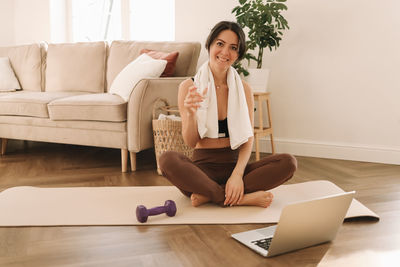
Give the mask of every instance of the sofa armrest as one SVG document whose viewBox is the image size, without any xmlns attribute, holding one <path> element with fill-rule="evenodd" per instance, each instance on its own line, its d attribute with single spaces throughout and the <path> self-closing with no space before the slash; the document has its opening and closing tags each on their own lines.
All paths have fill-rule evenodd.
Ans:
<svg viewBox="0 0 400 267">
<path fill-rule="evenodd" d="M 137 152 L 154 147 L 152 128 L 152 111 L 153 105 L 156 99 L 161 97 L 167 99 L 169 105 L 177 105 L 178 87 L 181 82 L 189 77 L 171 77 L 169 78 L 158 78 L 142 79 L 135 87 L 132 92 L 128 103 L 127 114 L 127 126 L 128 146 L 128 150 L 132 152 Z"/>
</svg>

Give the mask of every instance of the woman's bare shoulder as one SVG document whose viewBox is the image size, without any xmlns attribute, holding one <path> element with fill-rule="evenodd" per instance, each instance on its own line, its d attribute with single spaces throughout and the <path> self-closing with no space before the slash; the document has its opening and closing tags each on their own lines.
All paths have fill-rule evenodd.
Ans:
<svg viewBox="0 0 400 267">
<path fill-rule="evenodd" d="M 187 89 L 194 84 L 192 79 L 190 78 L 187 79 L 181 82 L 179 86 L 180 90 L 184 89 L 188 90 Z"/>
<path fill-rule="evenodd" d="M 188 78 L 180 83 L 178 91 L 178 100 L 179 102 L 183 101 L 183 100 L 188 92 L 190 87 L 194 84 L 191 78 Z"/>
<path fill-rule="evenodd" d="M 252 95 L 253 93 L 251 86 L 245 81 L 242 79 L 242 82 L 245 93 L 248 94 Z"/>
</svg>

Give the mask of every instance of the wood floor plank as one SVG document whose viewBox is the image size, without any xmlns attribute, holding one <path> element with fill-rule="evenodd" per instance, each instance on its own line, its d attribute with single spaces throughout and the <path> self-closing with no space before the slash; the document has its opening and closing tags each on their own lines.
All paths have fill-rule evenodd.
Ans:
<svg viewBox="0 0 400 267">
<path fill-rule="evenodd" d="M 184 225 L 104 227 L 6 227 L 0 228 L 0 266 L 204 266 L 316 266 L 321 263 L 332 263 L 339 259 L 351 259 L 365 255 L 367 259 L 373 262 L 389 255 L 400 254 L 400 234 L 398 230 L 400 223 L 400 166 L 362 162 L 306 157 L 298 157 L 298 170 L 288 184 L 322 179 L 332 181 L 344 190 L 356 190 L 356 198 L 381 216 L 381 220 L 351 219 L 346 221 L 341 228 L 334 242 L 308 248 L 268 259 L 260 256 L 229 237 L 233 233 L 268 226 L 269 224 L 216 225 Z M 151 149 L 137 154 L 137 172 L 121 173 L 120 164 L 120 150 L 101 148 L 9 140 L 6 155 L 0 157 L 0 191 L 16 186 L 62 187 L 135 186 L 171 185 L 166 179 L 157 174 L 154 153 Z"/>
</svg>

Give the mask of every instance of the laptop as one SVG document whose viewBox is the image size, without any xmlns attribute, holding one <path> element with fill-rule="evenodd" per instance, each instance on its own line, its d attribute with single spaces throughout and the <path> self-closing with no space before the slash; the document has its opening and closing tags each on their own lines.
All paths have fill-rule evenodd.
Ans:
<svg viewBox="0 0 400 267">
<path fill-rule="evenodd" d="M 331 241 L 335 238 L 339 228 L 343 222 L 356 191 L 352 191 L 295 203 L 290 204 L 284 207 L 281 213 L 279 221 L 277 225 L 259 229 L 232 234 L 233 238 L 265 257 L 269 257 L 311 246 Z"/>
</svg>

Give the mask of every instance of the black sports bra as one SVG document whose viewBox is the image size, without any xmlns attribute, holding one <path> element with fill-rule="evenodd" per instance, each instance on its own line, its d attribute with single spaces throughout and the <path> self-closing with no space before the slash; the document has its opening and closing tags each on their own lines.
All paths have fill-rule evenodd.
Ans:
<svg viewBox="0 0 400 267">
<path fill-rule="evenodd" d="M 228 124 L 227 118 L 226 118 L 222 120 L 218 120 L 218 138 L 225 138 L 229 137 Z M 194 81 L 194 80 L 193 76 L 191 79 Z"/>
<path fill-rule="evenodd" d="M 223 119 L 225 120 L 218 120 L 218 138 L 225 138 L 229 137 L 228 125 L 227 118 Z"/>
</svg>

